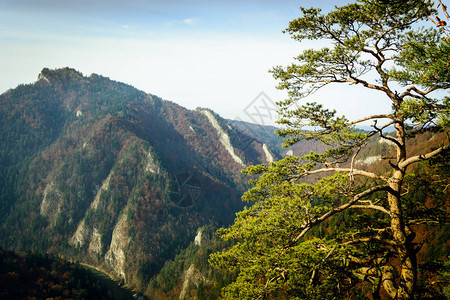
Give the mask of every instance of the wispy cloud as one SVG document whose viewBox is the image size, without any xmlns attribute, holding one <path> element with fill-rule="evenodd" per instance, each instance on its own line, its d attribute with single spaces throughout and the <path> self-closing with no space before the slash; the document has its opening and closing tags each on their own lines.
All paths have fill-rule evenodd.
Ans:
<svg viewBox="0 0 450 300">
<path fill-rule="evenodd" d="M 200 18 L 187 18 L 183 20 L 183 23 L 189 26 L 195 26 L 199 24 L 200 24 L 201 21 Z"/>
<path fill-rule="evenodd" d="M 276 82 L 267 71 L 276 65 L 289 65 L 292 58 L 305 48 L 326 46 L 315 41 L 299 43 L 280 33 L 298 13 L 299 0 L 219 0 L 215 1 L 199 0 L 190 1 L 176 0 L 0 0 L 0 93 L 21 83 L 33 82 L 43 67 L 54 68 L 68 66 L 73 67 L 85 74 L 96 73 L 131 84 L 143 90 L 193 109 L 198 106 L 209 107 L 228 118 L 235 118 L 262 90 L 275 100 L 287 97 L 284 92 L 275 89 Z M 314 96 L 314 101 L 320 101 L 332 108 L 341 103 L 337 112 L 351 118 L 362 110 L 372 113 L 385 113 L 377 98 L 373 98 L 374 105 L 359 106 L 360 98 L 369 96 L 356 93 L 344 94 L 340 90 L 330 89 L 328 93 L 318 91 Z M 312 0 L 301 0 L 303 6 L 318 5 Z M 330 6 L 335 3 L 330 0 L 322 0 Z M 345 99 L 345 102 L 335 102 L 337 98 Z"/>
</svg>

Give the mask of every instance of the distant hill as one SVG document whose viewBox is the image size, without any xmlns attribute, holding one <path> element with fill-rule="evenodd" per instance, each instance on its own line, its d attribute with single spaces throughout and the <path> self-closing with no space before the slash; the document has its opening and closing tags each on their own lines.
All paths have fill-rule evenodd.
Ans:
<svg viewBox="0 0 450 300">
<path fill-rule="evenodd" d="M 282 147 L 283 139 L 276 134 L 277 127 L 268 125 L 261 125 L 243 121 L 235 120 L 228 120 L 233 126 L 246 135 L 248 135 L 260 141 L 265 144 L 274 151 L 277 158 L 284 157 L 288 155 L 295 155 L 300 156 L 310 152 L 311 151 L 320 151 L 324 149 L 323 145 L 319 142 L 314 140 L 303 140 L 296 144 L 287 148 Z"/>
<path fill-rule="evenodd" d="M 239 120 L 230 120 L 229 121 L 232 125 L 245 134 L 250 136 L 266 144 L 277 153 L 276 154 L 282 157 L 287 155 L 287 153 L 297 155 L 302 155 L 307 153 L 310 151 L 320 151 L 324 149 L 322 144 L 313 140 L 308 141 L 304 140 L 295 145 L 287 148 L 283 148 L 282 145 L 283 140 L 275 131 L 281 128 L 274 126 L 256 124 Z M 371 126 L 357 126 L 357 129 L 368 132 L 375 129 Z M 384 130 L 385 134 L 393 131 L 393 126 L 389 126 Z"/>
</svg>

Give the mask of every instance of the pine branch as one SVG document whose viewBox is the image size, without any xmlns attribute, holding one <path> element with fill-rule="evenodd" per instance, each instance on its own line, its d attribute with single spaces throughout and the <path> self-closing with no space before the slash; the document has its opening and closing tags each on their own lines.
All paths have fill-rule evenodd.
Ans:
<svg viewBox="0 0 450 300">
<path fill-rule="evenodd" d="M 321 216 L 313 220 L 304 226 L 302 231 L 289 243 L 288 248 L 298 242 L 301 238 L 305 236 L 308 231 L 313 227 L 321 223 L 325 220 L 334 215 L 347 209 L 356 203 L 363 198 L 372 194 L 379 191 L 387 191 L 391 189 L 389 185 L 384 185 L 380 186 L 375 186 L 364 191 L 354 196 L 352 200 L 344 204 L 334 208 Z"/>
<path fill-rule="evenodd" d="M 304 173 L 292 176 L 290 179 L 291 182 L 294 181 L 298 180 L 304 177 L 315 174 L 330 172 L 343 172 L 350 173 L 353 175 L 359 175 L 370 178 L 380 180 L 387 182 L 388 180 L 386 177 L 369 172 L 357 169 L 349 168 L 337 168 L 331 167 L 329 168 L 324 168 L 316 170 L 310 171 L 305 171 Z"/>
<path fill-rule="evenodd" d="M 441 89 L 449 89 L 450 87 L 450 85 L 445 85 L 443 86 L 434 86 L 425 91 L 422 91 L 418 89 L 418 88 L 414 86 L 410 86 L 410 87 L 406 89 L 406 91 L 401 94 L 400 97 L 401 98 L 403 99 L 406 96 L 417 98 L 417 96 L 411 93 L 413 91 L 423 97 L 427 95 L 436 90 Z"/>
<path fill-rule="evenodd" d="M 385 213 L 389 215 L 390 215 L 389 211 L 384 208 L 384 207 L 376 205 L 370 204 L 372 205 L 354 205 L 350 208 L 361 209 L 371 209 L 380 211 Z"/>
<path fill-rule="evenodd" d="M 378 241 L 395 247 L 397 245 L 395 241 L 379 236 L 371 236 L 371 237 L 355 239 L 344 243 L 344 244 L 348 245 L 361 243 L 365 243 L 374 241 Z"/>
<path fill-rule="evenodd" d="M 422 161 L 423 160 L 427 160 L 439 154 L 445 150 L 449 149 L 449 145 L 445 145 L 435 150 L 423 155 L 422 154 L 420 155 L 413 156 L 407 159 L 400 163 L 398 167 L 401 169 L 405 169 L 410 165 L 416 162 Z"/>
<path fill-rule="evenodd" d="M 376 119 L 374 120 L 383 119 L 389 119 L 394 120 L 394 119 L 391 115 L 382 114 L 378 115 L 374 115 L 363 118 L 350 122 L 344 125 L 347 127 L 366 121 Z"/>
</svg>

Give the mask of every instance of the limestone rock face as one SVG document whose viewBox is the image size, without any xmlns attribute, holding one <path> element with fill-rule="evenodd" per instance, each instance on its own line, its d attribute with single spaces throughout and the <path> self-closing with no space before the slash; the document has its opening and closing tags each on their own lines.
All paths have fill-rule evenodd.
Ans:
<svg viewBox="0 0 450 300">
<path fill-rule="evenodd" d="M 63 200 L 62 198 L 62 194 L 53 182 L 49 182 L 46 186 L 43 193 L 43 199 L 40 206 L 40 214 L 49 218 L 50 222 L 53 224 L 55 223 L 58 216 L 62 209 Z"/>
<path fill-rule="evenodd" d="M 102 250 L 101 234 L 100 233 L 97 229 L 98 228 L 93 228 L 93 229 L 89 246 L 88 251 L 91 252 L 99 254 L 101 254 Z"/>
<path fill-rule="evenodd" d="M 120 218 L 115 227 L 113 231 L 110 247 L 105 256 L 105 259 L 107 263 L 113 270 L 115 274 L 126 281 L 125 264 L 126 257 L 125 250 L 129 243 L 130 239 L 128 235 L 127 224 L 127 216 L 124 212 Z"/>
<path fill-rule="evenodd" d="M 269 162 L 269 163 L 274 161 L 274 159 L 268 148 L 266 144 L 263 144 L 263 150 L 265 154 L 266 157 L 266 161 Z"/>
<path fill-rule="evenodd" d="M 186 299 L 187 293 L 187 292 L 191 286 L 195 286 L 197 288 L 202 283 L 208 282 L 207 281 L 207 280 L 203 274 L 198 270 L 195 268 L 194 264 L 191 264 L 188 270 L 186 271 L 184 276 L 182 288 L 180 294 L 179 299 L 182 300 Z"/>
<path fill-rule="evenodd" d="M 154 160 L 151 153 L 149 151 L 147 154 L 147 160 L 146 164 L 145 171 L 158 174 L 160 173 L 160 168 Z"/>
<path fill-rule="evenodd" d="M 111 171 L 110 173 L 106 179 L 103 182 L 101 187 L 98 191 L 95 197 L 93 202 L 91 204 L 91 208 L 97 211 L 100 200 L 100 197 L 102 193 L 102 192 L 107 190 L 111 179 L 112 173 Z"/>
<path fill-rule="evenodd" d="M 48 78 L 41 72 L 38 76 L 38 81 L 44 81 L 48 83 L 50 82 Z"/>
<path fill-rule="evenodd" d="M 84 246 L 86 240 L 90 233 L 88 229 L 86 228 L 84 219 L 83 219 L 78 226 L 76 231 L 70 239 L 69 242 L 69 244 L 73 246 L 80 247 Z"/>
<path fill-rule="evenodd" d="M 371 156 L 364 158 L 366 159 L 361 160 L 357 160 L 356 163 L 358 163 L 362 165 L 371 165 L 381 160 L 382 159 L 381 156 L 377 155 L 379 156 Z"/>
<path fill-rule="evenodd" d="M 194 240 L 195 245 L 200 246 L 201 246 L 202 240 L 202 232 L 203 231 L 199 230 Z"/>
<path fill-rule="evenodd" d="M 240 157 L 236 155 L 235 151 L 230 141 L 230 137 L 228 135 L 221 127 L 214 116 L 210 111 L 206 110 L 200 110 L 200 112 L 206 116 L 211 124 L 216 130 L 219 137 L 219 139 L 221 143 L 236 163 L 240 164 L 242 167 L 246 167 L 244 163 Z"/>
</svg>

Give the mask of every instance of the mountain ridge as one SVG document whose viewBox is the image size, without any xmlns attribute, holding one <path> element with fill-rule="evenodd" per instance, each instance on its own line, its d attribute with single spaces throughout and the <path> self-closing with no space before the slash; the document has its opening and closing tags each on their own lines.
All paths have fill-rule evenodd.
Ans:
<svg viewBox="0 0 450 300">
<path fill-rule="evenodd" d="M 166 259 L 174 257 L 177 249 L 187 246 L 198 228 L 211 222 L 223 225 L 232 221 L 235 212 L 243 206 L 240 196 L 247 185 L 247 179 L 239 172 L 244 165 L 267 163 L 267 154 L 262 143 L 250 136 L 243 134 L 214 112 L 206 109 L 188 110 L 176 104 L 99 75 L 93 74 L 88 77 L 73 69 L 67 68 L 52 70 L 44 68 L 35 83 L 19 86 L 0 95 L 1 138 L 4 142 L 0 149 L 0 175 L 4 178 L 0 200 L 2 204 L 0 245 L 7 249 L 36 251 L 57 254 L 94 265 L 139 290 L 143 290 L 149 278 L 158 272 Z"/>
</svg>

